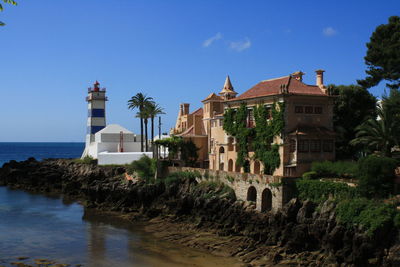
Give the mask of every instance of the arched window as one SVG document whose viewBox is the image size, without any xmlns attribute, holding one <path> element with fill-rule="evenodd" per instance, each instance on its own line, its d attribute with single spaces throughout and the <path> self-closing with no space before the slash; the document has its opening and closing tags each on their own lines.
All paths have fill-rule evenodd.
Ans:
<svg viewBox="0 0 400 267">
<path fill-rule="evenodd" d="M 233 171 L 233 160 L 231 159 L 229 159 L 228 164 L 228 171 L 231 172 Z"/>
</svg>

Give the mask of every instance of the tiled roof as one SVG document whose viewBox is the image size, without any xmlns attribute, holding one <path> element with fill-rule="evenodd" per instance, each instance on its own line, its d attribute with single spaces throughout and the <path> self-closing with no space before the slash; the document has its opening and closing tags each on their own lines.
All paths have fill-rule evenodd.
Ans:
<svg viewBox="0 0 400 267">
<path fill-rule="evenodd" d="M 295 79 L 289 75 L 283 77 L 262 81 L 251 88 L 242 94 L 237 97 L 228 101 L 233 101 L 252 98 L 266 96 L 282 94 L 282 88 L 281 90 L 282 85 L 286 85 L 288 95 L 289 94 L 316 95 L 326 95 L 318 86 L 314 85 L 307 85 L 300 81 Z"/>
<path fill-rule="evenodd" d="M 203 116 L 203 108 L 200 108 L 195 111 L 190 114 L 192 115 L 199 115 Z"/>
<path fill-rule="evenodd" d="M 211 94 L 207 96 L 203 101 L 202 99 L 202 102 L 210 100 L 223 100 L 223 97 L 219 96 L 214 93 L 211 93 Z"/>
</svg>

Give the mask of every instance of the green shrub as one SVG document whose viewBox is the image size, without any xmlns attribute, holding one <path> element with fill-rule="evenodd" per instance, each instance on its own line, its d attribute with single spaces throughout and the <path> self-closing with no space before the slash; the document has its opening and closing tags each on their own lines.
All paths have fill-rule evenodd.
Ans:
<svg viewBox="0 0 400 267">
<path fill-rule="evenodd" d="M 351 198 L 355 196 L 357 191 L 354 187 L 351 187 L 344 183 L 338 183 L 326 181 L 300 179 L 296 182 L 296 186 L 298 191 L 298 195 L 300 199 L 304 200 L 308 199 L 316 203 L 322 203 L 330 197 L 337 199 Z"/>
<path fill-rule="evenodd" d="M 155 174 L 156 170 L 156 160 L 154 159 L 149 158 L 148 156 L 144 155 L 138 160 L 134 161 L 130 164 L 128 165 L 127 170 L 128 174 L 132 174 L 136 172 L 140 178 L 144 180 L 149 182 L 150 180 L 154 179 Z"/>
<path fill-rule="evenodd" d="M 305 172 L 302 176 L 303 179 L 309 179 L 307 180 L 314 179 L 318 178 L 318 176 L 317 172 L 313 171 L 309 171 L 311 172 Z"/>
<path fill-rule="evenodd" d="M 212 182 L 207 181 L 203 181 L 196 185 L 197 189 L 201 191 L 204 198 L 218 197 L 222 197 L 233 200 L 236 200 L 236 196 L 234 190 L 229 186 L 221 182 L 216 182 L 212 181 Z"/>
<path fill-rule="evenodd" d="M 75 159 L 74 161 L 75 163 L 86 164 L 96 164 L 97 162 L 97 160 L 90 156 L 85 156 L 84 158 L 80 159 Z"/>
<path fill-rule="evenodd" d="M 361 195 L 365 197 L 383 197 L 388 196 L 391 192 L 393 188 L 394 171 L 396 167 L 396 160 L 389 158 L 372 155 L 365 158 L 360 159 L 359 162 L 358 172 L 359 182 L 358 188 Z"/>
<path fill-rule="evenodd" d="M 177 172 L 172 173 L 165 178 L 158 180 L 163 182 L 167 185 L 170 185 L 174 183 L 181 183 L 187 180 L 193 181 L 198 177 L 196 172 L 181 171 Z"/>
<path fill-rule="evenodd" d="M 233 177 L 228 175 L 226 178 L 230 183 L 233 183 L 235 180 Z"/>
<path fill-rule="evenodd" d="M 400 228 L 400 213 L 397 213 L 395 217 L 394 218 L 394 223 L 395 227 Z"/>
<path fill-rule="evenodd" d="M 316 173 L 318 177 L 335 177 L 348 178 L 352 178 L 356 177 L 358 168 L 357 169 L 358 166 L 356 162 L 344 161 L 330 162 L 332 161 L 324 161 L 322 162 L 313 162 L 311 168 L 312 171 Z"/>
<path fill-rule="evenodd" d="M 337 221 L 343 223 L 350 227 L 356 225 L 360 225 L 364 226 L 367 230 L 367 234 L 372 234 L 378 229 L 389 228 L 396 223 L 395 218 L 397 221 L 397 213 L 395 209 L 392 205 L 386 204 L 380 201 L 373 200 L 369 200 L 365 198 L 356 198 L 343 200 L 338 204 L 336 211 L 337 213 Z"/>
</svg>

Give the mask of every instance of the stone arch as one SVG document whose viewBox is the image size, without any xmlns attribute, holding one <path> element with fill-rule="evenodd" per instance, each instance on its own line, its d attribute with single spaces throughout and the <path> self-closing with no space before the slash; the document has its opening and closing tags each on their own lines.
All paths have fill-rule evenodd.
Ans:
<svg viewBox="0 0 400 267">
<path fill-rule="evenodd" d="M 260 174 L 260 163 L 257 159 L 254 163 L 254 174 Z"/>
<path fill-rule="evenodd" d="M 272 207 L 272 193 L 270 189 L 266 188 L 265 188 L 262 193 L 261 200 L 261 212 L 270 211 L 271 211 Z"/>
<path fill-rule="evenodd" d="M 229 159 L 228 164 L 228 171 L 231 172 L 233 171 L 233 160 L 231 159 Z"/>
<path fill-rule="evenodd" d="M 254 186 L 250 186 L 248 189 L 247 194 L 247 201 L 252 201 L 256 203 L 257 201 L 257 192 L 255 187 Z"/>
</svg>

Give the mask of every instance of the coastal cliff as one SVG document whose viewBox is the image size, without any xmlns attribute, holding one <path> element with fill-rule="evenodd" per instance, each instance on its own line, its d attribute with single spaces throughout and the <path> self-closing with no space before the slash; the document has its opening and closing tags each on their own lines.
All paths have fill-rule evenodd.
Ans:
<svg viewBox="0 0 400 267">
<path fill-rule="evenodd" d="M 171 181 L 148 184 L 141 182 L 134 183 L 125 179 L 125 167 L 99 167 L 95 165 L 77 163 L 71 160 L 46 160 L 39 162 L 31 158 L 27 161 L 19 162 L 12 161 L 3 165 L 0 171 L 0 185 L 34 192 L 63 194 L 64 196 L 78 200 L 87 207 L 116 212 L 131 220 L 144 220 L 148 222 L 148 230 L 165 239 L 172 240 L 190 246 L 208 250 L 217 254 L 237 257 L 250 266 L 267 266 L 272 264 L 296 266 L 400 266 L 400 240 L 397 229 L 389 226 L 371 235 L 359 227 L 350 228 L 337 223 L 335 215 L 335 203 L 328 201 L 319 206 L 309 201 L 300 201 L 294 198 L 275 214 L 256 212 L 251 204 L 238 200 L 230 194 L 222 192 L 216 193 L 216 188 L 199 185 L 195 179 L 176 179 Z"/>
</svg>

